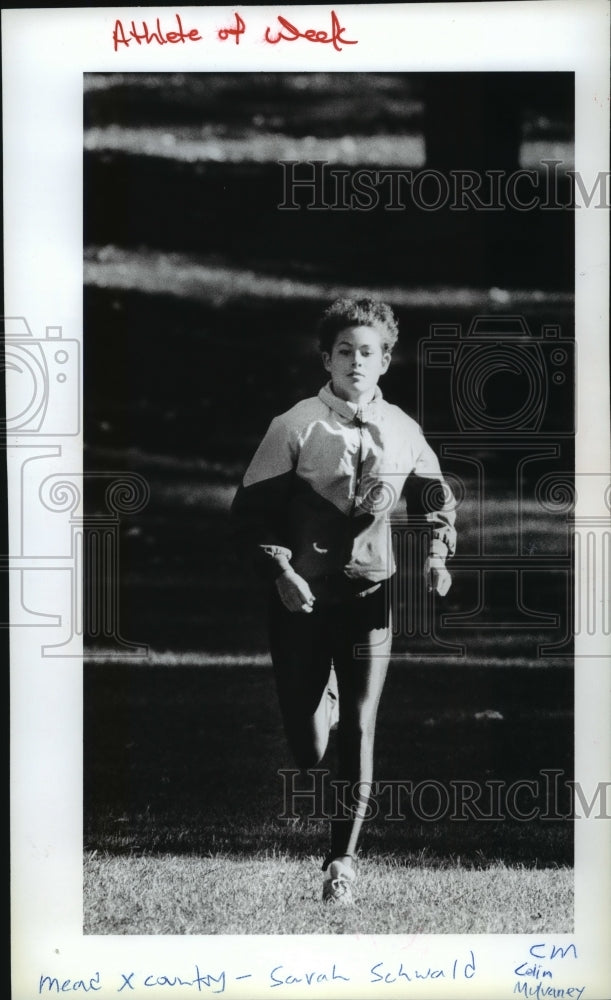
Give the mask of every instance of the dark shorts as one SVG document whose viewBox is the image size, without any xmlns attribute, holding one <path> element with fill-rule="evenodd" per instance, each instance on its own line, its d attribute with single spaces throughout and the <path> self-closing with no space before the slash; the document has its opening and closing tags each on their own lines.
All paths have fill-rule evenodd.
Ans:
<svg viewBox="0 0 611 1000">
<path fill-rule="evenodd" d="M 332 662 L 339 674 L 356 672 L 360 677 L 372 676 L 379 670 L 386 671 L 392 641 L 391 592 L 390 581 L 386 581 L 371 593 L 333 604 L 317 599 L 312 612 L 290 612 L 284 607 L 274 587 L 269 606 L 269 636 L 271 656 L 281 705 L 285 719 L 298 712 L 306 716 L 314 714 L 327 683 Z"/>
<path fill-rule="evenodd" d="M 378 583 L 364 579 L 352 579 L 343 575 L 338 574 L 313 581 L 309 581 L 311 589 L 315 596 L 317 605 L 321 607 L 341 607 L 350 615 L 351 609 L 355 610 L 357 615 L 365 614 L 380 618 L 381 624 L 372 627 L 385 627 L 387 623 L 386 613 L 390 607 L 391 586 L 392 578 L 384 580 Z"/>
</svg>

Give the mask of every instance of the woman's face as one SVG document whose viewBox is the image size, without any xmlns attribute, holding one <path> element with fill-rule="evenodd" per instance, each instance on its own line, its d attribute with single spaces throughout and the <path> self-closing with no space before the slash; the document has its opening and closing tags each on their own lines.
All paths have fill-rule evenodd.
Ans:
<svg viewBox="0 0 611 1000">
<path fill-rule="evenodd" d="M 368 326 L 350 326 L 338 332 L 331 353 L 323 352 L 323 362 L 326 370 L 330 373 L 333 389 L 336 395 L 345 400 L 357 403 L 366 403 L 372 399 L 379 379 L 388 369 L 390 362 L 390 353 L 384 350 L 381 335 L 375 328 Z"/>
</svg>

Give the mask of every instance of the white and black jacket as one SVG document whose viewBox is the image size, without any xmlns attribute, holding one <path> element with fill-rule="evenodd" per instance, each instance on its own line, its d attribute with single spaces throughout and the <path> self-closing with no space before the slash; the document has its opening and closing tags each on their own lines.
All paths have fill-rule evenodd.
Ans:
<svg viewBox="0 0 611 1000">
<path fill-rule="evenodd" d="M 455 500 L 442 475 L 436 455 L 426 441 L 418 424 L 398 407 L 385 401 L 378 387 L 373 401 L 361 408 L 334 395 L 329 382 L 314 398 L 306 399 L 272 421 L 245 474 L 231 507 L 234 527 L 240 546 L 249 550 L 264 575 L 272 580 L 290 566 L 308 581 L 315 596 L 322 597 L 347 583 L 356 594 L 391 576 L 395 570 L 390 531 L 390 516 L 405 494 L 417 498 L 417 513 L 429 532 L 429 553 L 444 558 L 455 553 Z"/>
</svg>

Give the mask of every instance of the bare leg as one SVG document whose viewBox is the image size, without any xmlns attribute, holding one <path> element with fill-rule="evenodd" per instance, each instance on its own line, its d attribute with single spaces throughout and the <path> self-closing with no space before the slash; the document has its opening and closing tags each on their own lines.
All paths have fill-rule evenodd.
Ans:
<svg viewBox="0 0 611 1000">
<path fill-rule="evenodd" d="M 324 755 L 328 744 L 331 704 L 326 694 L 332 660 L 334 665 L 339 691 L 340 713 L 338 732 L 338 778 L 345 790 L 338 803 L 338 817 L 331 820 L 331 851 L 326 862 L 354 855 L 369 801 L 373 776 L 373 749 L 377 712 L 388 668 L 392 639 L 391 617 L 386 595 L 378 593 L 367 598 L 358 599 L 348 607 L 318 607 L 310 614 L 288 612 L 278 600 L 273 599 L 270 611 L 270 645 L 282 715 L 289 745 L 297 765 L 301 768 L 315 767 Z"/>
<path fill-rule="evenodd" d="M 339 796 L 338 818 L 333 819 L 331 825 L 331 859 L 354 855 L 370 798 L 373 775 L 373 752 L 377 712 L 386 676 L 390 656 L 392 637 L 389 614 L 389 628 L 373 629 L 358 639 L 359 655 L 355 655 L 356 643 L 350 643 L 348 637 L 338 642 L 334 659 L 339 688 L 340 716 L 338 731 L 338 779 L 345 784 L 345 792 Z"/>
</svg>

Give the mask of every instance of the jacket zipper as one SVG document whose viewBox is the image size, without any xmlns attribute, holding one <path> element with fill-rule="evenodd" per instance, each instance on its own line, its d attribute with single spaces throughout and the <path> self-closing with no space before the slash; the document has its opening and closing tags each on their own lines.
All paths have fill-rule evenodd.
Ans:
<svg viewBox="0 0 611 1000">
<path fill-rule="evenodd" d="M 361 485 L 362 476 L 363 454 L 363 430 L 362 413 L 359 409 L 356 414 L 354 420 L 359 432 L 359 445 L 356 466 L 355 478 L 352 502 L 348 517 L 346 552 L 346 557 L 344 561 L 345 566 L 349 564 L 352 554 L 353 537 L 352 536 L 352 526 L 354 518 L 358 493 Z"/>
</svg>

